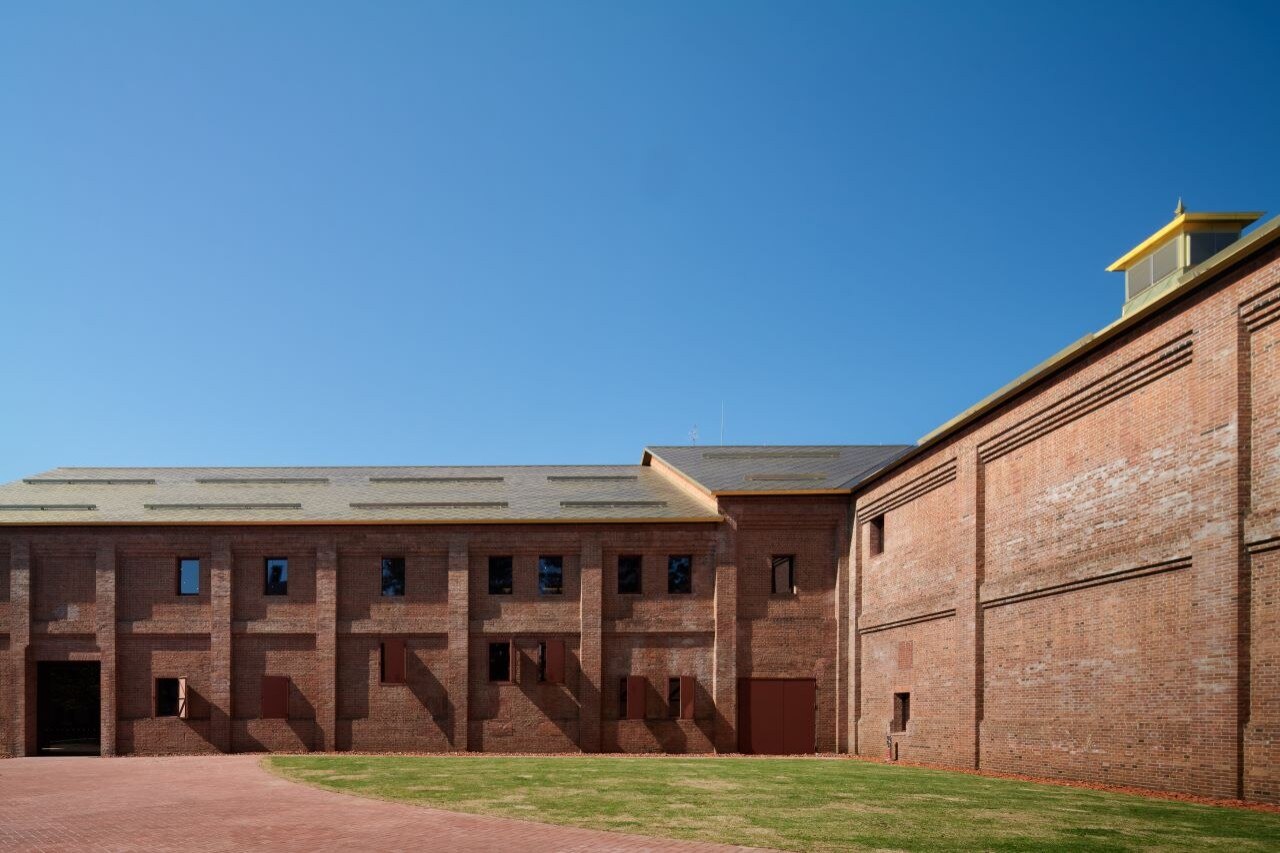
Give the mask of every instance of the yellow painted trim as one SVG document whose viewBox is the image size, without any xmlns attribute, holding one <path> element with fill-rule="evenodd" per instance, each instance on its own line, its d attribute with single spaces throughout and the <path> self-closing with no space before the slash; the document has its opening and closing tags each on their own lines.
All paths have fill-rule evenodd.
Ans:
<svg viewBox="0 0 1280 853">
<path fill-rule="evenodd" d="M 375 525 L 465 525 L 484 524 L 491 525 L 550 524 L 664 524 L 719 523 L 725 520 L 722 516 L 702 517 L 649 518 L 574 518 L 552 519 L 381 519 L 234 521 L 158 521 L 148 520 L 126 521 L 51 521 L 7 522 L 0 525 L 0 529 L 24 527 L 84 527 L 119 526 L 142 527 L 173 526 L 350 526 L 357 527 Z"/>
<path fill-rule="evenodd" d="M 1168 237 L 1184 229 L 1185 226 L 1201 223 L 1240 223 L 1243 228 L 1264 216 L 1264 212 L 1224 212 L 1222 213 L 1184 213 L 1179 215 L 1106 268 L 1107 272 L 1122 271 Z"/>
<path fill-rule="evenodd" d="M 663 464 L 663 469 L 654 469 L 661 475 L 665 475 L 668 470 L 695 490 L 708 497 L 714 497 L 715 493 L 664 458 L 646 449 L 643 454 L 641 465 L 653 468 L 651 462 L 654 458 Z"/>
<path fill-rule="evenodd" d="M 851 493 L 852 489 L 845 488 L 843 489 L 776 490 L 769 491 L 753 490 L 724 490 L 712 492 L 716 497 L 727 496 L 782 496 L 811 495 L 846 495 Z"/>
</svg>

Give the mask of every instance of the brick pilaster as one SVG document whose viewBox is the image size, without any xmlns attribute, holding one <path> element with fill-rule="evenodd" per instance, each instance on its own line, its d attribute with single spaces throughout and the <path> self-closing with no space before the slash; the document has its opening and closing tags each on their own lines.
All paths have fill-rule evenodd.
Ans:
<svg viewBox="0 0 1280 853">
<path fill-rule="evenodd" d="M 13 755 L 21 756 L 34 754 L 35 746 L 34 717 L 34 688 L 29 652 L 31 633 L 31 564 L 29 542 L 16 539 L 11 545 L 10 568 L 10 646 L 14 718 L 13 725 Z"/>
<path fill-rule="evenodd" d="M 210 738 L 213 745 L 224 753 L 232 751 L 232 736 L 231 729 L 233 709 L 231 692 L 232 670 L 232 640 L 231 629 L 232 607 L 232 557 L 229 539 L 224 536 L 215 538 L 211 544 L 210 595 L 211 607 L 210 644 Z"/>
<path fill-rule="evenodd" d="M 837 569 L 835 594 L 836 654 L 835 677 L 835 751 L 839 753 L 849 752 L 849 708 L 852 700 L 850 654 L 850 596 L 853 564 L 851 534 L 853 503 L 851 498 L 846 516 L 837 529 L 836 538 Z"/>
<path fill-rule="evenodd" d="M 115 756 L 117 749 L 117 665 L 116 642 L 116 553 L 113 542 L 105 542 L 97 548 L 95 560 L 95 631 L 100 663 L 100 751 L 103 756 Z"/>
<path fill-rule="evenodd" d="M 602 644 L 603 576 L 601 544 L 597 535 L 589 534 L 582 538 L 580 562 L 580 640 L 579 663 L 580 669 L 579 686 L 579 748 L 586 752 L 599 752 L 601 748 L 601 691 L 603 680 Z"/>
<path fill-rule="evenodd" d="M 978 767 L 980 760 L 980 728 L 982 716 L 983 681 L 983 615 L 981 604 L 983 530 L 982 523 L 982 469 L 974 444 L 966 444 L 958 453 L 956 482 L 958 501 L 955 533 L 961 544 L 961 559 L 956 569 L 955 610 L 957 689 L 955 694 L 958 744 L 957 753 L 966 757 L 966 766 Z"/>
<path fill-rule="evenodd" d="M 714 743 L 717 752 L 737 752 L 737 608 L 738 590 L 737 519 L 730 514 L 719 527 L 716 550 L 714 613 L 715 617 L 715 630 L 713 692 L 716 708 Z"/>
<path fill-rule="evenodd" d="M 337 549 L 334 540 L 328 540 L 317 547 L 316 558 L 316 639 L 315 643 L 318 691 L 316 714 L 317 732 L 314 748 L 329 752 L 336 750 L 337 706 Z"/>
<path fill-rule="evenodd" d="M 861 639 L 858 628 L 862 605 L 862 585 L 864 553 L 861 546 L 862 534 L 858 510 L 855 502 L 853 520 L 849 536 L 850 542 L 850 568 L 848 590 L 849 594 L 847 634 L 848 658 L 847 668 L 850 697 L 847 708 L 847 749 L 850 754 L 859 754 L 859 723 L 861 711 Z"/>
<path fill-rule="evenodd" d="M 450 539 L 448 562 L 448 609 L 449 617 L 448 652 L 449 668 L 446 688 L 452 722 L 452 746 L 455 751 L 469 750 L 469 585 L 470 565 L 468 538 L 463 534 Z"/>
</svg>

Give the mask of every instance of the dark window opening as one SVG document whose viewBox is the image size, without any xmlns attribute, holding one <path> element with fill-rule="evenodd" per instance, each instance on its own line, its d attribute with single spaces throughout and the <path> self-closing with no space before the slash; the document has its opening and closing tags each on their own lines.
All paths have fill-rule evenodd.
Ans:
<svg viewBox="0 0 1280 853">
<path fill-rule="evenodd" d="M 288 575 L 288 558 L 266 558 L 265 563 L 265 578 L 264 595 L 287 595 Z"/>
<path fill-rule="evenodd" d="M 509 556 L 490 556 L 489 561 L 489 571 L 488 590 L 490 595 L 511 595 L 513 590 L 513 558 Z"/>
<path fill-rule="evenodd" d="M 894 693 L 894 700 L 892 732 L 905 732 L 910 718 L 910 693 Z"/>
<path fill-rule="evenodd" d="M 494 682 L 511 682 L 511 644 L 507 642 L 490 642 L 488 656 L 489 664 L 489 681 Z"/>
<path fill-rule="evenodd" d="M 179 678 L 156 678 L 155 683 L 155 717 L 179 717 Z"/>
<path fill-rule="evenodd" d="M 195 558 L 180 558 L 178 565 L 178 595 L 198 595 L 200 591 L 200 560 Z"/>
<path fill-rule="evenodd" d="M 789 555 L 772 557 L 771 564 L 771 592 L 776 595 L 780 594 L 793 595 L 796 591 L 794 581 L 794 557 Z"/>
<path fill-rule="evenodd" d="M 642 559 L 639 555 L 618 556 L 618 582 L 617 590 L 619 594 L 640 594 L 642 590 Z"/>
<path fill-rule="evenodd" d="M 381 594 L 385 597 L 399 597 L 405 595 L 406 562 L 403 557 L 391 557 L 381 559 Z"/>
<path fill-rule="evenodd" d="M 668 594 L 688 594 L 692 592 L 692 557 L 687 555 L 669 556 L 668 563 Z"/>
<path fill-rule="evenodd" d="M 884 515 L 882 514 L 871 519 L 869 526 L 869 549 L 872 556 L 878 555 L 884 553 L 885 539 L 885 522 Z"/>
<path fill-rule="evenodd" d="M 539 593 L 545 595 L 549 594 L 558 595 L 563 593 L 563 558 L 559 556 L 541 556 L 539 560 L 539 572 L 538 577 Z"/>
<path fill-rule="evenodd" d="M 538 642 L 538 682 L 547 682 L 547 643 L 543 641 Z"/>
<path fill-rule="evenodd" d="M 380 646 L 380 682 L 387 684 L 406 684 L 407 642 L 403 639 L 390 639 L 382 642 Z"/>
<path fill-rule="evenodd" d="M 668 717 L 672 719 L 678 719 L 681 715 L 681 678 L 677 677 L 669 677 L 668 682 L 667 705 Z"/>
</svg>

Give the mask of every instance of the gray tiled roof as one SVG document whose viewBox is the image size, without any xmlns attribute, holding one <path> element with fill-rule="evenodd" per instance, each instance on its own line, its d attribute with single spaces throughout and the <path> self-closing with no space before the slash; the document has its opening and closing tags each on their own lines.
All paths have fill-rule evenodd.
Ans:
<svg viewBox="0 0 1280 853">
<path fill-rule="evenodd" d="M 160 468 L 60 468 L 0 486 L 0 525 L 27 524 L 329 522 L 356 523 L 486 521 L 719 520 L 710 501 L 698 501 L 654 469 L 637 465 L 603 466 Z"/>
<path fill-rule="evenodd" d="M 663 446 L 646 448 L 646 452 L 662 460 L 711 492 L 779 492 L 848 490 L 914 445 L 829 445 L 825 446 Z"/>
</svg>

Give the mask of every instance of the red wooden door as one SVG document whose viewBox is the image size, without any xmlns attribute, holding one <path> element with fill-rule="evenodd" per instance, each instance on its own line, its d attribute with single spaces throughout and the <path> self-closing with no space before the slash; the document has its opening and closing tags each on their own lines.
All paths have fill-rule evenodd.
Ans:
<svg viewBox="0 0 1280 853">
<path fill-rule="evenodd" d="M 739 679 L 739 751 L 753 754 L 802 754 L 815 752 L 816 719 L 816 684 L 813 679 Z"/>
</svg>

